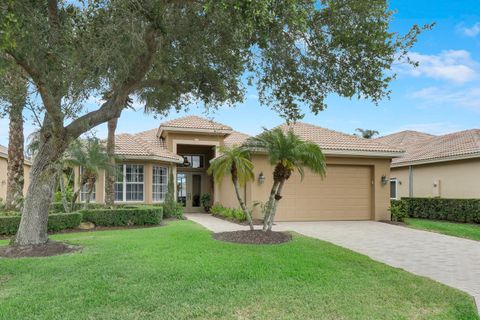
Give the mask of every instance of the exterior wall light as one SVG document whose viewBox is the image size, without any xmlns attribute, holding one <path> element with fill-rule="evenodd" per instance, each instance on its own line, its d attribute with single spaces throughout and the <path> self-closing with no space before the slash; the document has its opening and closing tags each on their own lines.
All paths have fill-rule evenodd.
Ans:
<svg viewBox="0 0 480 320">
<path fill-rule="evenodd" d="M 386 176 L 387 175 L 382 175 L 381 180 L 382 185 L 386 185 L 389 181 Z"/>
<path fill-rule="evenodd" d="M 185 155 L 184 158 L 183 165 L 184 167 L 188 167 L 190 166 L 190 162 L 189 162 L 187 157 Z"/>
<path fill-rule="evenodd" d="M 263 173 L 264 172 L 260 172 L 259 176 L 258 177 L 258 182 L 260 185 L 264 183 L 265 181 L 265 177 Z"/>
</svg>

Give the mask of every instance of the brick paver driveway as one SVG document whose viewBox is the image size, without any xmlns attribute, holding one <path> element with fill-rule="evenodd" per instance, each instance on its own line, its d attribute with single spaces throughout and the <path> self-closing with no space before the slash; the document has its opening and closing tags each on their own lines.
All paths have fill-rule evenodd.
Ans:
<svg viewBox="0 0 480 320">
<path fill-rule="evenodd" d="M 394 267 L 398 267 L 415 274 L 427 277 L 469 293 L 476 299 L 477 308 L 480 308 L 480 242 L 459 238 L 372 221 L 330 221 L 326 222 L 280 222 L 273 226 L 275 230 L 291 231 L 330 242 L 368 256 L 375 260 L 383 262 Z M 201 215 L 187 215 L 189 219 L 198 222 L 214 232 L 241 230 L 248 228 L 203 214 Z"/>
</svg>

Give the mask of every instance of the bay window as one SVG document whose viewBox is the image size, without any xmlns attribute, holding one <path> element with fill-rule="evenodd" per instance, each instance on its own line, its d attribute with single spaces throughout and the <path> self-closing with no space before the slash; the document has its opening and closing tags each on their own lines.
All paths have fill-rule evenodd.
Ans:
<svg viewBox="0 0 480 320">
<path fill-rule="evenodd" d="M 144 165 L 128 164 L 123 164 L 121 165 L 117 165 L 117 170 L 115 186 L 115 201 L 144 201 Z"/>
<path fill-rule="evenodd" d="M 167 192 L 168 178 L 167 179 L 168 170 L 166 167 L 158 166 L 154 165 L 152 175 L 153 179 L 152 180 L 152 200 L 155 202 L 162 202 L 165 200 L 165 196 Z"/>
</svg>

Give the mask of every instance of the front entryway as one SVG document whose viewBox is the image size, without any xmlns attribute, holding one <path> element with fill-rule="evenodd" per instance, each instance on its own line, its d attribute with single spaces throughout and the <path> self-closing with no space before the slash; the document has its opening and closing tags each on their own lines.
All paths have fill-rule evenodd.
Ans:
<svg viewBox="0 0 480 320">
<path fill-rule="evenodd" d="M 177 187 L 177 200 L 184 208 L 184 212 L 197 212 L 202 211 L 201 197 L 203 190 L 204 173 L 186 172 L 177 172 L 177 177 L 176 181 Z"/>
</svg>

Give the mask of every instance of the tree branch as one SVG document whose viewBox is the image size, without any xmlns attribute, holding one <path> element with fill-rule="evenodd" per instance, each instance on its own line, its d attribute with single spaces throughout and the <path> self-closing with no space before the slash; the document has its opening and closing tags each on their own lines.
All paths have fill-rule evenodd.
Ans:
<svg viewBox="0 0 480 320">
<path fill-rule="evenodd" d="M 130 71 L 130 75 L 123 84 L 113 88 L 110 98 L 98 109 L 90 112 L 75 120 L 66 127 L 67 135 L 72 138 L 76 138 L 87 130 L 107 121 L 111 119 L 119 116 L 123 108 L 125 108 L 128 95 L 132 92 L 139 89 L 139 85 L 151 67 L 157 50 L 159 46 L 159 42 L 157 38 L 158 31 L 150 26 L 145 32 L 144 39 L 146 47 L 146 51 L 138 57 L 132 65 Z"/>
</svg>

